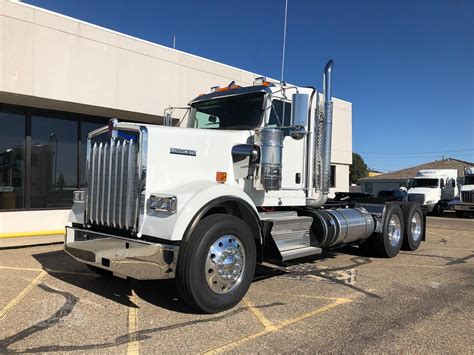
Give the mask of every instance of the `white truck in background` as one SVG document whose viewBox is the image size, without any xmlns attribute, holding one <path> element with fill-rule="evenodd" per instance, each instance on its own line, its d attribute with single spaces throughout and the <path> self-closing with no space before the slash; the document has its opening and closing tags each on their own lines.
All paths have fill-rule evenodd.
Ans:
<svg viewBox="0 0 474 355">
<path fill-rule="evenodd" d="M 335 248 L 345 245 L 359 245 L 370 253 L 385 257 L 395 257 L 401 248 L 415 251 L 425 237 L 425 217 L 419 204 L 410 202 L 381 202 L 377 199 L 329 201 L 332 123 L 331 75 L 334 61 L 329 61 L 324 71 L 324 92 L 322 96 L 312 87 L 298 87 L 256 78 L 253 86 L 243 87 L 233 84 L 223 88 L 213 87 L 209 93 L 198 96 L 189 103 L 187 127 L 171 126 L 172 120 L 167 120 L 167 126 L 111 121 L 108 126 L 89 133 L 87 147 L 86 189 L 74 192 L 74 202 L 65 235 L 65 252 L 100 274 L 114 274 L 141 280 L 175 278 L 180 298 L 193 307 L 208 313 L 220 312 L 236 305 L 245 295 L 253 279 L 257 262 L 281 262 L 321 253 L 322 249 Z"/>
<path fill-rule="evenodd" d="M 459 202 L 453 205 L 457 216 L 461 218 L 466 216 L 468 214 L 474 214 L 474 166 L 472 167 L 466 167 L 464 170 L 464 177 L 459 179 L 460 180 L 459 185 L 460 187 Z"/>
<path fill-rule="evenodd" d="M 448 209 L 449 203 L 452 203 L 457 195 L 457 178 L 458 174 L 456 169 L 424 169 L 418 171 L 415 178 L 411 183 L 407 195 L 408 201 L 420 203 L 425 212 L 439 215 L 444 209 Z"/>
</svg>

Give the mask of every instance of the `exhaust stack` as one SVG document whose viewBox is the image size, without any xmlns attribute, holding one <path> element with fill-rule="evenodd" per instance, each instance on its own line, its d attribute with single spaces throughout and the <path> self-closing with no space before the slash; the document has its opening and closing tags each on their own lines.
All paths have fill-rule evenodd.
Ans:
<svg viewBox="0 0 474 355">
<path fill-rule="evenodd" d="M 318 114 L 312 127 L 314 139 L 316 142 L 310 145 L 315 155 L 313 173 L 307 178 L 314 179 L 314 185 L 310 183 L 308 194 L 311 196 L 313 186 L 317 195 L 316 198 L 310 197 L 307 200 L 307 205 L 313 207 L 319 208 L 326 203 L 330 189 L 330 175 L 332 128 L 332 113 L 333 109 L 332 96 L 332 72 L 334 65 L 334 60 L 329 60 L 326 65 L 324 71 L 323 77 L 324 111 L 323 116 L 319 115 L 320 108 L 318 103 Z"/>
</svg>

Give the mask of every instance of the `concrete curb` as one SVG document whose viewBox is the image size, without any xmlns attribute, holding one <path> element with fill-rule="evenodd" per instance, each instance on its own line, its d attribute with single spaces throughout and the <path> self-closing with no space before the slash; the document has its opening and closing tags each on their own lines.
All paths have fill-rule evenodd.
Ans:
<svg viewBox="0 0 474 355">
<path fill-rule="evenodd" d="M 7 249 L 20 247 L 33 246 L 37 246 L 51 244 L 64 243 L 64 234 L 58 234 L 56 235 L 29 236 L 27 237 L 5 238 L 0 238 L 0 249 Z"/>
</svg>

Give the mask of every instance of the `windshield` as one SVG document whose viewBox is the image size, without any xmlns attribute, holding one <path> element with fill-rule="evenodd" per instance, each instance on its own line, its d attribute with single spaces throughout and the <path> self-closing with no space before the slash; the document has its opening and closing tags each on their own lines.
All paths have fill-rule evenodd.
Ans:
<svg viewBox="0 0 474 355">
<path fill-rule="evenodd" d="M 260 92 L 242 95 L 218 98 L 196 103 L 192 105 L 188 127 L 214 129 L 238 130 L 239 129 L 252 130 L 259 126 L 262 118 L 264 93 Z"/>
<path fill-rule="evenodd" d="M 464 184 L 467 185 L 474 185 L 474 175 L 472 176 L 465 176 L 464 179 Z"/>
<path fill-rule="evenodd" d="M 416 179 L 415 178 L 413 187 L 425 187 L 434 188 L 438 187 L 438 179 L 428 179 L 422 178 L 424 179 Z"/>
</svg>

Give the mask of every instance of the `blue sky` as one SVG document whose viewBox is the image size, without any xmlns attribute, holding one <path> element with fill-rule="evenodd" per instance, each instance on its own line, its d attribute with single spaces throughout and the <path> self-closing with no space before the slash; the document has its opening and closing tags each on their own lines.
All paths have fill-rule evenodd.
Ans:
<svg viewBox="0 0 474 355">
<path fill-rule="evenodd" d="M 371 168 L 389 171 L 448 156 L 474 162 L 474 0 L 407 0 L 387 1 L 373 0 L 319 1 L 289 0 L 285 80 L 300 85 L 311 85 L 321 88 L 321 70 L 328 59 L 333 58 L 336 63 L 334 78 L 334 96 L 353 102 L 353 150 L 360 153 Z M 125 0 L 27 0 L 25 2 L 170 47 L 175 34 L 177 49 L 275 78 L 280 78 L 284 5 L 284 0 L 197 1 Z"/>
</svg>

